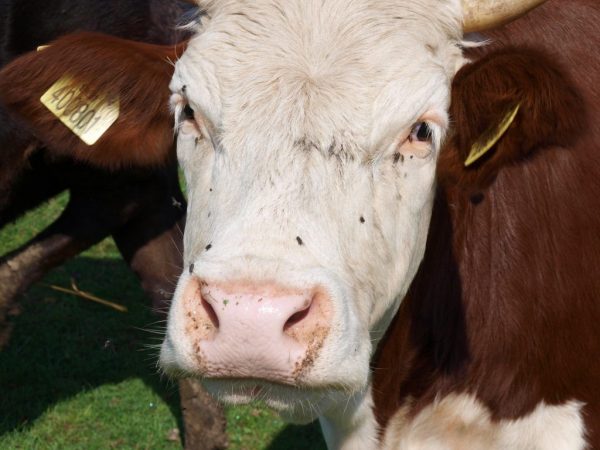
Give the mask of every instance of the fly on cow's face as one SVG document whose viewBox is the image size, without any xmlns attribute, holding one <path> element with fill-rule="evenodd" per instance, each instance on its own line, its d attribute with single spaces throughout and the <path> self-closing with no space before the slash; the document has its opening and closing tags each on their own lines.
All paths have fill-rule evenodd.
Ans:
<svg viewBox="0 0 600 450">
<path fill-rule="evenodd" d="M 398 163 L 398 161 L 404 162 L 404 154 L 403 156 L 402 154 L 398 152 L 394 154 L 394 160 L 393 158 L 394 164 Z"/>
</svg>

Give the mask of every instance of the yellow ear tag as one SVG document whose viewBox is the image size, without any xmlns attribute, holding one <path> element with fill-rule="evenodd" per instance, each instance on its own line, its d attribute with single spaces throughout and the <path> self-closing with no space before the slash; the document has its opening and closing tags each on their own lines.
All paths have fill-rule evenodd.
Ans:
<svg viewBox="0 0 600 450">
<path fill-rule="evenodd" d="M 84 93 L 84 88 L 79 86 L 68 76 L 64 76 L 51 86 L 49 90 L 39 99 L 56 117 L 84 142 L 88 145 L 93 145 L 106 132 L 119 116 L 120 107 L 118 98 L 109 99 L 105 96 L 91 98 Z"/>
<path fill-rule="evenodd" d="M 520 107 L 519 103 L 508 111 L 497 126 L 488 130 L 472 145 L 470 153 L 464 163 L 465 168 L 469 166 L 478 160 L 490 150 L 506 132 L 515 119 Z"/>
</svg>

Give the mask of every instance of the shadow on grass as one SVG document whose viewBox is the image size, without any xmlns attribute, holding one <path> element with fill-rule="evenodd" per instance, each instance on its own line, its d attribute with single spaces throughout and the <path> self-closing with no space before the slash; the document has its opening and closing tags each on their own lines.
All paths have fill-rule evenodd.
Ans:
<svg viewBox="0 0 600 450">
<path fill-rule="evenodd" d="M 276 436 L 266 450 L 303 450 L 307 449 L 316 450 L 326 450 L 326 445 L 322 437 L 321 430 L 318 422 L 314 422 L 306 426 L 299 426 L 289 425 Z"/>
<path fill-rule="evenodd" d="M 13 319 L 14 330 L 9 344 L 0 354 L 0 435 L 28 426 L 48 408 L 64 399 L 105 384 L 121 382 L 129 378 L 140 378 L 166 402 L 181 426 L 178 390 L 161 381 L 155 366 L 157 351 L 144 348 L 150 343 L 158 343 L 159 339 L 146 331 L 158 318 L 150 311 L 149 302 L 141 290 L 135 277 L 121 260 L 79 257 L 49 274 L 42 283 L 35 284 L 21 299 L 22 313 Z M 122 313 L 86 300 L 53 291 L 45 284 L 52 284 L 68 287 L 72 275 L 79 280 L 80 288 L 101 297 L 125 305 L 129 311 Z"/>
<path fill-rule="evenodd" d="M 157 349 L 147 349 L 148 344 L 158 344 L 162 335 L 148 332 L 161 329 L 137 280 L 122 260 L 78 257 L 50 273 L 42 282 L 35 285 L 20 299 L 21 314 L 13 318 L 14 329 L 8 346 L 0 352 L 0 436 L 15 430 L 26 430 L 46 411 L 62 401 L 107 384 L 117 384 L 131 378 L 139 378 L 165 401 L 178 423 L 179 429 L 183 430 L 177 385 L 162 381 L 156 371 Z M 269 450 L 326 450 L 318 423 L 306 426 L 287 426 L 276 433 L 270 444 L 256 442 L 250 447 L 243 443 L 232 448 L 265 448 Z M 48 285 L 69 287 L 71 277 L 76 277 L 80 288 L 97 296 L 126 306 L 129 312 L 121 313 L 90 301 L 54 291 Z M 254 426 L 259 428 L 267 426 L 262 422 Z"/>
</svg>

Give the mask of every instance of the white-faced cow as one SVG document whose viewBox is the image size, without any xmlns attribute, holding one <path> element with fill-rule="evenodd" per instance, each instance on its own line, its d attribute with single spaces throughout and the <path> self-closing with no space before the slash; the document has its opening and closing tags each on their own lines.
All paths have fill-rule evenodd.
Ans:
<svg viewBox="0 0 600 450">
<path fill-rule="evenodd" d="M 456 314 L 456 304 L 426 309 L 428 302 L 445 298 L 443 288 L 427 297 L 410 299 L 417 316 L 394 327 L 425 347 L 403 352 L 386 338 L 387 358 L 372 359 L 376 348 L 405 297 L 424 256 L 436 190 L 436 165 L 449 190 L 462 185 L 473 203 L 486 200 L 481 191 L 492 182 L 500 165 L 528 159 L 539 146 L 568 144 L 586 123 L 576 89 L 549 58 L 533 50 L 503 50 L 471 65 L 464 57 L 463 30 L 474 31 L 507 22 L 541 2 L 461 2 L 457 0 L 310 0 L 299 2 L 260 0 L 251 2 L 218 0 L 199 3 L 208 13 L 177 65 L 171 87 L 178 132 L 178 154 L 189 188 L 188 220 L 184 240 L 186 268 L 177 287 L 160 360 L 167 373 L 200 376 L 210 391 L 225 402 L 238 403 L 261 399 L 291 421 L 306 422 L 319 417 L 329 448 L 375 449 L 380 438 L 372 397 L 384 398 L 395 375 L 411 395 L 397 394 L 387 406 L 397 413 L 384 439 L 388 448 L 582 448 L 585 441 L 582 404 L 592 398 L 553 396 L 537 386 L 535 376 L 527 380 L 532 390 L 539 389 L 537 400 L 515 412 L 496 415 L 513 391 L 500 386 L 515 380 L 493 378 L 494 362 L 474 360 L 474 364 L 489 364 L 478 373 L 468 366 L 469 352 L 495 343 L 482 332 L 480 341 L 468 331 L 487 320 L 521 325 L 496 330 L 499 348 L 488 349 L 500 362 L 559 374 L 560 364 L 543 367 L 527 365 L 527 357 L 543 363 L 544 354 L 516 354 L 525 360 L 500 358 L 512 343 L 501 332 L 538 341 L 556 338 L 546 334 L 569 317 L 568 305 L 550 311 L 549 327 L 528 332 L 526 324 L 533 314 L 544 314 L 546 307 L 538 299 L 519 311 L 518 306 L 531 299 L 512 298 L 508 305 L 490 304 L 490 316 Z M 465 239 L 484 243 L 485 235 L 470 236 L 468 218 L 455 222 L 435 219 L 427 251 L 448 251 L 445 241 L 456 224 L 467 228 Z M 535 286 L 562 275 L 556 240 L 531 245 L 536 259 L 551 255 L 557 273 L 531 273 Z M 427 285 L 427 276 L 457 276 L 455 265 L 427 264 L 418 282 Z M 476 398 L 489 378 L 501 394 L 484 404 Z M 479 309 L 485 311 L 488 287 L 504 281 L 487 278 L 477 295 Z M 468 170 L 463 167 L 473 143 L 487 141 Z M 370 364 L 388 373 L 387 383 L 373 386 Z M 511 243 L 536 236 L 510 236 L 493 252 L 512 252 Z M 597 344 L 572 349 L 587 361 L 596 357 L 587 350 L 599 349 Z M 554 388 L 577 381 L 575 373 L 555 380 Z M 486 225 L 517 228 L 507 216 Z M 445 369 L 458 371 L 446 387 L 440 379 Z M 495 263 L 492 253 L 463 254 L 481 256 L 480 265 Z M 553 175 L 545 174 L 531 193 L 541 191 Z M 453 128 L 448 153 L 440 155 L 443 141 Z M 441 346 L 437 339 L 453 339 L 460 347 Z M 587 312 L 597 318 L 599 307 L 592 299 Z M 589 376 L 579 365 L 576 373 L 589 384 Z M 568 227 L 556 232 L 569 234 L 577 231 Z M 435 367 L 437 360 L 451 361 L 445 366 Z M 436 326 L 454 333 L 435 333 Z M 403 431 L 416 437 L 403 441 Z M 590 202 L 575 207 L 590 208 Z"/>
<path fill-rule="evenodd" d="M 172 84 L 174 108 L 180 132 L 178 150 L 190 189 L 189 225 L 186 232 L 185 257 L 189 270 L 179 282 L 161 358 L 166 370 L 203 376 L 213 393 L 228 402 L 245 402 L 259 397 L 294 421 L 308 421 L 319 415 L 330 446 L 364 448 L 377 442 L 376 420 L 371 405 L 369 365 L 375 346 L 394 315 L 422 259 L 434 195 L 435 164 L 448 123 L 451 78 L 464 63 L 461 48 L 463 11 L 459 2 L 331 2 L 291 4 L 268 1 L 245 3 L 219 1 L 207 3 L 208 19 L 178 64 Z"/>
<path fill-rule="evenodd" d="M 184 263 L 189 269 L 180 278 L 170 312 L 167 335 L 161 353 L 161 365 L 169 372 L 203 376 L 208 390 L 226 402 L 241 403 L 260 398 L 292 422 L 308 422 L 319 416 L 330 447 L 370 448 L 376 441 L 376 423 L 371 407 L 369 363 L 377 343 L 393 317 L 423 257 L 433 200 L 436 162 L 447 127 L 451 79 L 464 62 L 460 45 L 462 38 L 462 11 L 459 1 L 324 1 L 290 2 L 264 0 L 253 2 L 209 1 L 207 19 L 177 64 L 171 87 L 179 135 L 176 149 L 187 180 L 189 205 L 184 242 Z"/>
</svg>

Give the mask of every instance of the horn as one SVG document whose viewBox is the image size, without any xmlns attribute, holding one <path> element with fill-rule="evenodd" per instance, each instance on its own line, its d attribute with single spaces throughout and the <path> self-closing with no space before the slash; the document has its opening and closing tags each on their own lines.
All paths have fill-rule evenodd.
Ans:
<svg viewBox="0 0 600 450">
<path fill-rule="evenodd" d="M 510 22 L 526 14 L 531 10 L 545 2 L 547 0 L 461 0 L 463 11 L 463 33 L 482 31 L 500 26 Z"/>
</svg>

